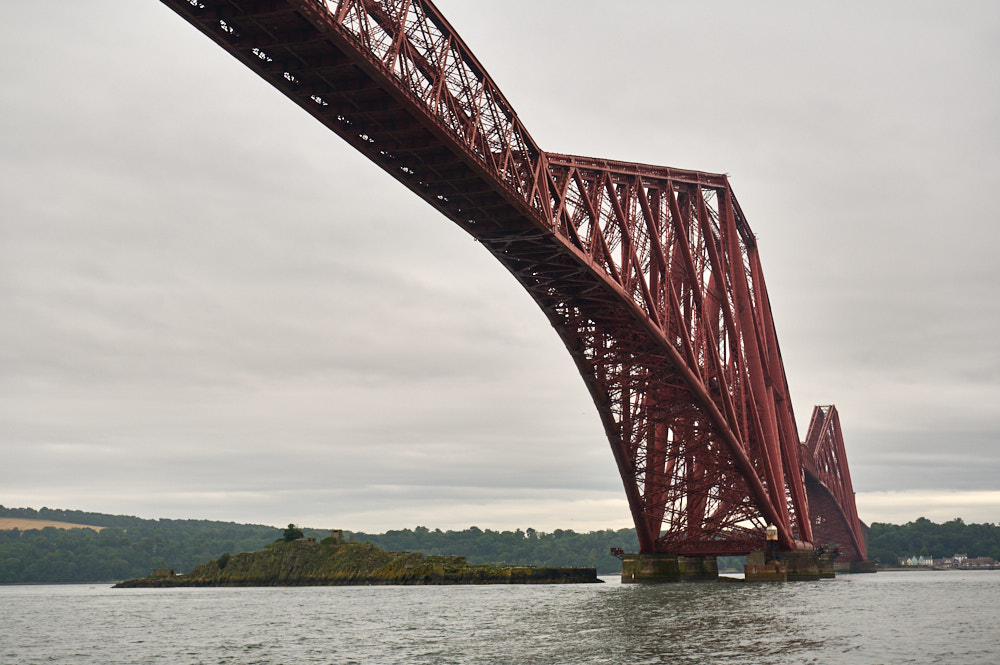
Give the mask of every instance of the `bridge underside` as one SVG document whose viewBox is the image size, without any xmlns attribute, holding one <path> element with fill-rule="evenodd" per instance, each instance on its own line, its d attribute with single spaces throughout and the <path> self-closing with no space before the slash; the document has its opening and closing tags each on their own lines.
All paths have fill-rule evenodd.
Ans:
<svg viewBox="0 0 1000 665">
<path fill-rule="evenodd" d="M 542 309 L 572 355 L 598 409 L 625 488 L 643 552 L 668 552 L 687 555 L 740 554 L 763 547 L 765 525 L 776 524 L 783 549 L 809 548 L 813 535 L 796 427 L 755 240 L 724 175 L 555 154 L 540 150 L 478 60 L 431 2 L 422 0 L 161 0 L 207 36 L 483 244 L 505 266 Z"/>
<path fill-rule="evenodd" d="M 860 547 L 856 542 L 848 521 L 830 491 L 816 479 L 807 474 L 806 482 L 816 546 L 835 553 L 835 561 L 866 561 L 865 541 L 861 540 Z"/>
</svg>

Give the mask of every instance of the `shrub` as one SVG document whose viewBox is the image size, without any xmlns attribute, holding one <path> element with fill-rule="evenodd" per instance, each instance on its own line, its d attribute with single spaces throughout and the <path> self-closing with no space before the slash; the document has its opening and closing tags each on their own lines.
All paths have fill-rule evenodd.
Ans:
<svg viewBox="0 0 1000 665">
<path fill-rule="evenodd" d="M 284 542 L 290 542 L 304 537 L 303 531 L 295 525 L 290 523 L 284 531 L 283 538 Z"/>
</svg>

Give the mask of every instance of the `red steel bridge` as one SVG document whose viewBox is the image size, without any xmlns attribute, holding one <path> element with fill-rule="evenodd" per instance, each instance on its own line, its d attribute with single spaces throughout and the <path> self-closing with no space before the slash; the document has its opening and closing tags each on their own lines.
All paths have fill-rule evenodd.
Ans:
<svg viewBox="0 0 1000 665">
<path fill-rule="evenodd" d="M 440 11 L 428 0 L 161 0 L 167 6 L 484 245 L 505 266 L 541 308 L 571 354 L 597 408 L 619 469 L 643 553 L 702 555 L 742 554 L 763 548 L 766 526 L 775 524 L 783 550 L 806 550 L 836 542 L 847 560 L 865 561 L 864 528 L 858 518 L 837 413 L 833 406 L 815 409 L 805 445 L 800 442 L 755 238 L 725 175 L 547 152 L 538 147 L 495 82 Z"/>
</svg>

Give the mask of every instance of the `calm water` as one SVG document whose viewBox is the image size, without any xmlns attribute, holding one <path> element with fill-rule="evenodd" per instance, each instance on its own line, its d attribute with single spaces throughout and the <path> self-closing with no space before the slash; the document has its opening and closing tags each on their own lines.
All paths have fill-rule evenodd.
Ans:
<svg viewBox="0 0 1000 665">
<path fill-rule="evenodd" d="M 433 663 L 661 663 L 1000 664 L 1000 571 L 967 572 L 885 573 L 839 577 L 819 582 L 766 585 L 719 584 L 621 585 L 612 577 L 603 585 L 553 586 L 357 587 L 135 590 L 113 590 L 106 585 L 0 586 L 0 662 L 4 665 L 43 663 L 88 664 L 168 664 Z"/>
</svg>

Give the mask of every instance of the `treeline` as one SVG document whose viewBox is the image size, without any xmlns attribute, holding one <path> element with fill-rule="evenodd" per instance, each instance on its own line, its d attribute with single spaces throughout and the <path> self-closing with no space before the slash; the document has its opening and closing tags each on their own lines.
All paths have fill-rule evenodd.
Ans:
<svg viewBox="0 0 1000 665">
<path fill-rule="evenodd" d="M 227 553 L 255 551 L 282 537 L 283 530 L 275 527 L 202 520 L 154 520 L 69 510 L 0 507 L 0 516 L 57 521 L 105 527 L 100 533 L 87 529 L 56 529 L 0 530 L 0 583 L 47 583 L 109 581 L 146 576 L 153 568 L 173 568 L 182 572 Z M 607 530 L 582 533 L 559 529 L 548 533 L 534 530 L 497 531 L 472 527 L 459 531 L 432 530 L 422 526 L 376 534 L 344 532 L 356 541 L 369 541 L 388 550 L 421 552 L 427 555 L 464 555 L 470 563 L 504 563 L 520 565 L 595 567 L 600 575 L 620 573 L 620 562 L 609 554 L 612 546 L 633 552 L 639 548 L 634 529 Z M 960 518 L 940 525 L 923 518 L 904 525 L 873 523 L 869 535 L 869 558 L 893 565 L 906 556 L 919 555 L 941 558 L 962 552 L 973 558 L 987 556 L 1000 560 L 1000 526 L 989 524 L 965 524 Z M 741 557 L 719 557 L 719 570 L 742 570 Z M 329 535 L 329 531 L 305 528 L 304 535 L 322 538 Z"/>
<path fill-rule="evenodd" d="M 0 531 L 0 583 L 47 583 L 109 581 L 142 577 L 155 568 L 171 568 L 184 572 L 224 554 L 258 550 L 282 536 L 283 530 L 274 527 L 199 520 L 155 520 L 60 509 L 0 508 L 0 517 L 47 520 L 106 527 L 99 532 L 88 529 L 62 529 L 52 528 Z M 567 529 L 546 533 L 532 529 L 500 532 L 473 527 L 460 531 L 442 531 L 420 527 L 375 534 L 345 532 L 344 536 L 359 541 L 369 541 L 388 550 L 421 552 L 428 555 L 464 555 L 470 563 L 505 563 L 522 565 L 596 567 L 601 575 L 620 572 L 620 562 L 609 554 L 612 546 L 635 552 L 639 545 L 633 529 L 599 531 L 582 534 Z M 303 528 L 304 535 L 321 538 L 331 535 L 329 531 Z"/>
<path fill-rule="evenodd" d="M 506 531 L 483 530 L 474 526 L 461 531 L 445 531 L 419 526 L 415 529 L 392 530 L 382 534 L 370 534 L 359 532 L 352 534 L 355 540 L 364 540 L 391 551 L 413 551 L 431 555 L 464 555 L 470 563 L 502 563 L 514 565 L 593 567 L 601 574 L 621 573 L 621 562 L 610 554 L 611 547 L 619 547 L 631 552 L 638 551 L 638 540 L 634 529 L 607 530 L 582 533 L 559 529 L 549 533 L 537 531 L 533 529 Z"/>
<path fill-rule="evenodd" d="M 869 530 L 868 557 L 885 565 L 897 565 L 901 559 L 916 556 L 939 558 L 950 557 L 957 553 L 966 554 L 970 557 L 990 557 L 1000 561 L 1000 526 L 993 524 L 966 524 L 960 517 L 939 525 L 923 517 L 902 525 L 873 523 Z"/>
<path fill-rule="evenodd" d="M 154 520 L 69 510 L 10 508 L 0 507 L 0 517 L 49 520 L 106 527 L 99 532 L 88 529 L 58 529 L 53 527 L 23 530 L 0 530 L 0 583 L 50 583 L 108 581 L 145 576 L 154 568 L 174 568 L 185 572 L 200 563 L 217 558 L 224 552 L 254 551 L 282 536 L 282 531 L 274 527 L 201 520 Z"/>
</svg>

